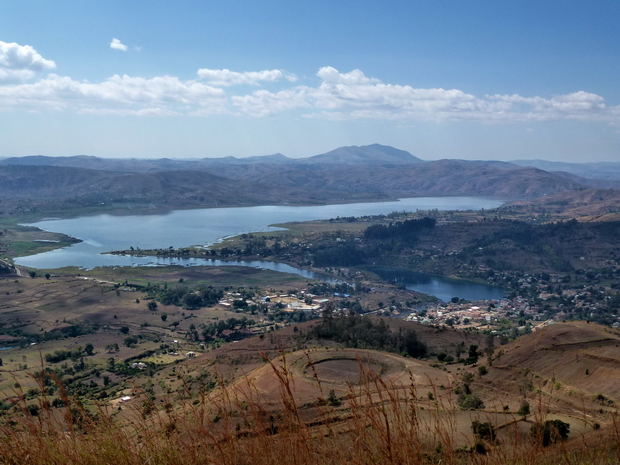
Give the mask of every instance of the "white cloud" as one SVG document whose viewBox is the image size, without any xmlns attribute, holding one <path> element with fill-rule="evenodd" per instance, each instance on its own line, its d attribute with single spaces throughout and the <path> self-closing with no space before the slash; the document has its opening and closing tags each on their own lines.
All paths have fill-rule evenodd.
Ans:
<svg viewBox="0 0 620 465">
<path fill-rule="evenodd" d="M 262 81 L 275 82 L 284 79 L 294 83 L 297 79 L 296 75 L 285 73 L 280 70 L 268 70 L 253 72 L 236 72 L 225 69 L 220 70 L 203 68 L 198 70 L 197 75 L 202 79 L 206 80 L 210 84 L 216 86 L 229 86 L 242 84 L 257 85 Z"/>
<path fill-rule="evenodd" d="M 83 112 L 138 114 L 169 114 L 173 112 L 186 113 L 187 109 L 210 107 L 225 108 L 226 102 L 223 90 L 194 81 L 182 81 L 175 77 L 165 76 L 148 79 L 145 78 L 115 75 L 101 83 L 80 82 L 67 77 L 52 74 L 36 83 L 10 86 L 0 86 L 0 107 L 9 107 L 67 109 L 72 109 Z"/>
<path fill-rule="evenodd" d="M 128 50 L 128 46 L 124 45 L 119 39 L 115 38 L 113 38 L 111 43 L 110 44 L 110 48 L 117 50 L 126 51 Z"/>
<path fill-rule="evenodd" d="M 310 108 L 311 106 L 303 89 L 287 90 L 274 93 L 263 90 L 256 91 L 252 95 L 238 96 L 232 96 L 230 101 L 235 105 L 245 114 L 251 116 L 260 117 L 274 115 L 285 111 L 302 108 Z"/>
<path fill-rule="evenodd" d="M 476 96 L 458 89 L 423 88 L 385 83 L 358 70 L 343 73 L 330 66 L 320 68 L 317 73 L 318 82 L 314 85 L 296 85 L 297 76 L 277 69 L 247 72 L 238 72 L 225 69 L 198 69 L 198 80 L 185 80 L 172 76 L 161 76 L 149 78 L 115 75 L 101 82 L 77 81 L 69 77 L 52 74 L 31 83 L 25 83 L 38 72 L 57 67 L 53 61 L 44 59 L 31 46 L 0 42 L 0 106 L 3 110 L 22 109 L 26 111 L 59 110 L 112 115 L 188 115 L 207 116 L 221 114 L 239 116 L 262 117 L 294 112 L 306 117 L 346 120 L 359 119 L 397 120 L 404 124 L 414 121 L 474 121 L 488 123 L 564 120 L 596 121 L 620 125 L 620 106 L 608 106 L 602 96 L 583 91 L 549 97 L 512 95 L 494 95 Z M 259 85 L 267 82 L 279 86 L 277 90 L 258 89 L 251 93 L 228 90 L 232 85 Z M 123 50 L 128 48 L 115 38 L 110 46 Z"/>
<path fill-rule="evenodd" d="M 500 95 L 477 97 L 457 89 L 447 89 L 437 88 L 423 89 L 400 85 L 386 84 L 377 79 L 367 77 L 358 69 L 344 74 L 332 67 L 323 67 L 316 74 L 323 81 L 316 87 L 298 86 L 285 92 L 270 92 L 263 90 L 255 92 L 251 95 L 231 97 L 232 103 L 236 105 L 246 114 L 253 116 L 264 116 L 291 109 L 311 109 L 305 116 L 344 120 L 349 119 L 410 120 L 447 121 L 512 122 L 539 121 L 569 119 L 592 120 L 620 123 L 620 106 L 607 107 L 602 96 L 582 91 L 550 98 Z"/>
<path fill-rule="evenodd" d="M 329 66 L 320 68 L 317 74 L 324 82 L 334 84 L 356 85 L 361 84 L 366 84 L 379 83 L 379 79 L 367 78 L 363 72 L 357 69 L 347 73 L 341 73 L 334 68 Z"/>
<path fill-rule="evenodd" d="M 54 61 L 45 59 L 30 45 L 22 45 L 0 41 L 0 83 L 7 82 L 21 82 L 33 78 L 36 72 L 42 71 L 46 69 L 53 69 L 57 67 Z"/>
<path fill-rule="evenodd" d="M 177 116 L 182 114 L 172 110 L 160 108 L 145 108 L 137 110 L 123 109 L 113 109 L 103 108 L 99 109 L 95 108 L 89 108 L 77 111 L 80 114 L 106 115 L 123 116 Z"/>
</svg>

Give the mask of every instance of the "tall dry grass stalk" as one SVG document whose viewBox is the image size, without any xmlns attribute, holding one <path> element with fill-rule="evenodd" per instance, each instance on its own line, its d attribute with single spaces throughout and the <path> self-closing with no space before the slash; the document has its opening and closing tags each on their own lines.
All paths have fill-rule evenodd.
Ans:
<svg viewBox="0 0 620 465">
<path fill-rule="evenodd" d="M 360 384 L 350 384 L 340 406 L 331 406 L 321 398 L 312 406 L 300 407 L 295 395 L 294 378 L 283 355 L 279 361 L 267 360 L 276 376 L 280 396 L 278 403 L 268 402 L 248 378 L 230 385 L 221 380 L 213 392 L 193 392 L 187 385 L 182 400 L 163 399 L 158 408 L 144 393 L 136 392 L 136 406 L 129 417 L 103 406 L 88 408 L 69 395 L 57 378 L 58 396 L 66 406 L 62 408 L 52 408 L 42 379 L 36 377 L 41 393 L 38 399 L 39 414 L 32 416 L 22 392 L 16 392 L 18 410 L 2 417 L 0 429 L 0 463 L 20 465 L 37 464 L 100 465 L 169 464 L 280 465 L 341 464 L 345 465 L 396 464 L 498 464 L 609 463 L 609 457 L 620 461 L 620 427 L 615 418 L 604 448 L 575 453 L 558 447 L 544 449 L 520 430 L 519 418 L 504 428 L 500 440 L 484 442 L 485 454 L 457 447 L 458 431 L 450 395 L 443 400 L 437 388 L 433 386 L 433 396 L 418 397 L 413 375 L 407 385 L 389 383 L 360 363 Z M 309 356 L 308 366 L 319 381 Z M 545 406 L 539 403 L 539 413 L 542 419 Z"/>
</svg>

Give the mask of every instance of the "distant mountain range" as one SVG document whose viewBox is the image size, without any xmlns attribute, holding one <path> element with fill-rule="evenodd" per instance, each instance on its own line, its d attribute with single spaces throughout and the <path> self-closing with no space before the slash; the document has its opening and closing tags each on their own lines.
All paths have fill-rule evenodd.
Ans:
<svg viewBox="0 0 620 465">
<path fill-rule="evenodd" d="M 526 161 L 515 162 L 450 160 L 424 161 L 405 151 L 384 145 L 375 144 L 366 146 L 341 147 L 326 153 L 302 159 L 293 159 L 280 154 L 242 158 L 229 157 L 188 160 L 176 159 L 116 159 L 87 156 L 56 157 L 38 156 L 0 159 L 0 197 L 10 199 L 77 199 L 105 203 L 133 202 L 175 206 L 245 205 L 274 203 L 319 203 L 378 200 L 414 196 L 486 196 L 510 199 L 531 199 L 573 190 L 620 187 L 620 164 L 588 164 L 588 170 L 581 165 L 535 161 L 531 163 Z"/>
<path fill-rule="evenodd" d="M 131 172 L 143 172 L 194 169 L 199 169 L 215 165 L 252 165 L 257 164 L 280 165 L 311 165 L 334 164 L 410 164 L 423 162 L 408 152 L 388 146 L 374 144 L 360 147 L 356 146 L 338 148 L 326 153 L 306 158 L 290 158 L 280 154 L 239 158 L 234 157 L 191 159 L 121 159 L 105 158 L 83 155 L 64 157 L 52 157 L 40 155 L 32 156 L 7 158 L 0 160 L 0 165 L 60 166 L 110 171 Z"/>
<path fill-rule="evenodd" d="M 561 171 L 585 177 L 615 180 L 620 179 L 620 162 L 601 162 L 579 163 L 555 162 L 540 160 L 518 160 L 510 162 L 520 166 L 528 166 L 538 168 L 547 171 Z"/>
</svg>

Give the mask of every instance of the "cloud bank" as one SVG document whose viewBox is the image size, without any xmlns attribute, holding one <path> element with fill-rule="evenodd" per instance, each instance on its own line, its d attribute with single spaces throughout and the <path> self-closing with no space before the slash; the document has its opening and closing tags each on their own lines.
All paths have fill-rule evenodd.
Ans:
<svg viewBox="0 0 620 465">
<path fill-rule="evenodd" d="M 472 121 L 486 123 L 530 122 L 560 120 L 598 121 L 613 124 L 620 124 L 620 106 L 608 106 L 602 96 L 580 90 L 568 94 L 549 97 L 510 95 L 491 95 L 477 96 L 458 89 L 427 88 L 390 84 L 365 75 L 361 70 L 343 72 L 328 66 L 320 68 L 314 77 L 304 79 L 305 84 L 297 84 L 298 76 L 281 70 L 243 71 L 201 68 L 197 70 L 196 79 L 184 80 L 170 75 L 149 78 L 115 75 L 101 82 L 78 81 L 66 76 L 52 74 L 33 80 L 38 73 L 56 68 L 54 61 L 45 59 L 31 46 L 0 42 L 0 110 L 55 111 L 141 116 L 166 115 L 206 116 L 223 114 L 258 118 L 284 114 L 299 116 L 345 120 L 358 119 L 438 121 Z M 128 47 L 113 38 L 110 48 L 126 51 Z M 243 85 L 262 87 L 251 92 L 244 90 Z M 262 84 L 269 84 L 269 91 Z"/>
</svg>

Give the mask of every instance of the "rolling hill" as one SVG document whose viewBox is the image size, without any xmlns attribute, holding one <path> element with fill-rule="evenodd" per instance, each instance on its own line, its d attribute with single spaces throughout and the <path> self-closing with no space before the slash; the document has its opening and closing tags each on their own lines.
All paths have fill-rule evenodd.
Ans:
<svg viewBox="0 0 620 465">
<path fill-rule="evenodd" d="M 326 153 L 302 159 L 290 159 L 281 154 L 259 157 L 238 158 L 232 157 L 192 160 L 166 158 L 157 160 L 100 158 L 89 156 L 57 157 L 35 156 L 0 160 L 0 194 L 4 199 L 76 200 L 110 204 L 127 202 L 184 207 L 278 204 L 308 204 L 381 200 L 419 196 L 484 196 L 514 200 L 533 199 L 565 192 L 598 187 L 600 182 L 563 172 L 552 172 L 505 163 L 456 160 L 423 161 L 408 152 L 377 144 L 365 146 L 342 147 Z"/>
</svg>

